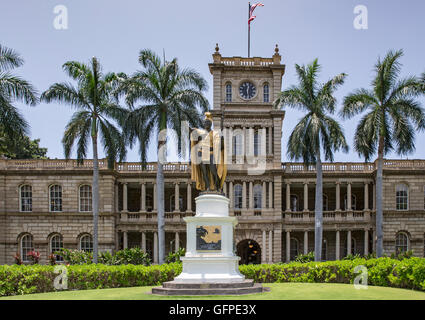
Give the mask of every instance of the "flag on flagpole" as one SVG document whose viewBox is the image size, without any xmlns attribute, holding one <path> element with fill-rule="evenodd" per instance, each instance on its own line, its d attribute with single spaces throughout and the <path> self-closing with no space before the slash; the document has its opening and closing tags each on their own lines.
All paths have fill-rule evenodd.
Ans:
<svg viewBox="0 0 425 320">
<path fill-rule="evenodd" d="M 249 14 L 248 24 L 250 25 L 251 21 L 252 21 L 257 17 L 253 15 L 253 13 L 256 7 L 263 6 L 265 5 L 261 3 L 255 3 L 257 4 L 250 5 Z"/>
</svg>

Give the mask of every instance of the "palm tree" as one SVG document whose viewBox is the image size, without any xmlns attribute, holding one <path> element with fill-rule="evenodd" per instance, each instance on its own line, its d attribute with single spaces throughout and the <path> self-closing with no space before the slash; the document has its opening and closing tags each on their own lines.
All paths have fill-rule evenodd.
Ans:
<svg viewBox="0 0 425 320">
<path fill-rule="evenodd" d="M 163 163 L 166 157 L 165 138 L 167 129 L 173 129 L 177 138 L 178 152 L 180 156 L 183 141 L 181 131 L 183 121 L 188 121 L 190 126 L 197 126 L 201 124 L 201 116 L 199 109 L 207 112 L 209 103 L 202 93 L 207 89 L 207 84 L 200 74 L 191 69 L 180 69 L 176 58 L 169 62 L 165 61 L 165 56 L 163 61 L 151 50 L 146 49 L 139 52 L 139 62 L 144 69 L 137 72 L 132 76 L 123 81 L 119 89 L 119 93 L 125 93 L 125 100 L 132 110 L 124 128 L 130 147 L 137 140 L 140 146 L 139 150 L 142 163 L 146 163 L 147 148 L 154 135 L 158 136 L 157 153 L 158 157 L 157 180 L 157 193 L 159 260 L 160 264 L 164 263 L 165 253 L 164 210 L 164 186 Z M 135 103 L 142 104 L 134 108 Z"/>
<path fill-rule="evenodd" d="M 298 160 L 302 158 L 305 164 L 316 164 L 315 215 L 315 261 L 320 261 L 322 252 L 323 194 L 322 163 L 322 150 L 326 161 L 333 161 L 333 153 L 339 150 L 348 151 L 348 147 L 341 127 L 331 116 L 335 111 L 336 100 L 333 95 L 338 86 L 342 85 L 347 74 L 342 73 L 336 76 L 324 84 L 318 84 L 317 79 L 320 66 L 317 59 L 307 66 L 300 66 L 296 64 L 295 66 L 299 82 L 298 86 L 292 86 L 288 89 L 280 93 L 274 103 L 275 107 L 286 106 L 305 112 L 306 114 L 295 127 L 289 138 L 287 146 L 287 153 L 290 159 Z"/>
<path fill-rule="evenodd" d="M 383 216 L 382 197 L 383 161 L 385 155 L 394 150 L 400 155 L 408 154 L 415 149 L 414 141 L 415 135 L 415 130 L 423 130 L 425 126 L 424 112 L 419 103 L 415 98 L 420 94 L 418 78 L 414 77 L 408 77 L 404 79 L 398 80 L 401 66 L 399 59 L 403 54 L 403 51 L 389 51 L 383 60 L 378 59 L 374 70 L 376 74 L 372 82 L 372 89 L 359 89 L 345 97 L 342 113 L 343 118 L 348 119 L 367 110 L 366 114 L 362 117 L 356 129 L 354 143 L 355 150 L 368 161 L 374 154 L 378 154 L 378 163 L 376 179 L 376 233 L 377 237 L 376 250 L 377 257 L 381 257 L 383 253 Z"/>
<path fill-rule="evenodd" d="M 3 131 L 6 140 L 10 140 L 17 136 L 21 136 L 28 133 L 29 129 L 29 125 L 15 106 L 12 105 L 13 101 L 19 100 L 33 106 L 37 103 L 37 93 L 35 89 L 30 83 L 18 76 L 13 75 L 10 71 L 23 65 L 24 61 L 17 52 L 0 44 L 0 131 Z"/>
<path fill-rule="evenodd" d="M 123 136 L 114 122 L 122 123 L 127 113 L 126 109 L 120 107 L 112 94 L 116 87 L 119 75 L 112 73 L 103 74 L 98 60 L 93 56 L 90 65 L 74 61 L 65 62 L 62 69 L 73 79 L 77 81 L 76 87 L 69 83 L 55 83 L 41 95 L 41 100 L 49 103 L 53 101 L 64 103 L 77 110 L 67 124 L 62 141 L 66 158 L 69 159 L 75 142 L 77 146 L 77 161 L 81 164 L 87 155 L 88 144 L 91 138 L 93 150 L 93 194 L 92 199 L 93 221 L 93 261 L 97 264 L 98 256 L 98 224 L 99 202 L 99 172 L 98 149 L 98 136 L 100 136 L 108 162 L 108 166 L 112 168 L 117 158 L 121 161 L 125 156 L 126 150 Z"/>
</svg>

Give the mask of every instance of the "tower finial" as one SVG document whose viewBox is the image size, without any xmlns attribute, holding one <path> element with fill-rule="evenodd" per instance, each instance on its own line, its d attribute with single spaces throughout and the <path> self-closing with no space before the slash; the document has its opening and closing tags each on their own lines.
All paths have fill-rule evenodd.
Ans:
<svg viewBox="0 0 425 320">
<path fill-rule="evenodd" d="M 216 43 L 215 52 L 218 53 L 219 53 L 219 48 L 218 43 Z"/>
<path fill-rule="evenodd" d="M 278 44 L 276 44 L 275 51 L 276 54 L 280 53 L 279 52 Z"/>
</svg>

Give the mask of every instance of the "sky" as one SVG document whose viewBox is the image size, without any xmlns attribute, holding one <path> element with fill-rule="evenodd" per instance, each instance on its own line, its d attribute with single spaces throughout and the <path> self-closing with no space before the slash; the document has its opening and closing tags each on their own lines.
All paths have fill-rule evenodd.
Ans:
<svg viewBox="0 0 425 320">
<path fill-rule="evenodd" d="M 149 48 L 161 55 L 165 52 L 167 60 L 177 56 L 180 66 L 193 68 L 201 73 L 210 85 L 206 95 L 212 105 L 212 77 L 208 68 L 217 42 L 222 56 L 247 56 L 247 28 L 248 0 L 182 0 L 178 1 L 162 0 L 123 0 L 119 1 L 103 0 L 21 0 L 7 1 L 3 0 L 0 6 L 0 44 L 20 52 L 26 63 L 14 72 L 31 82 L 40 93 L 56 82 L 70 81 L 60 67 L 67 61 L 74 60 L 88 62 L 93 55 L 99 59 L 105 72 L 123 72 L 130 74 L 142 67 L 138 63 L 138 54 L 141 49 Z M 358 88 L 369 87 L 373 76 L 373 68 L 378 58 L 383 56 L 391 49 L 404 49 L 402 77 L 424 73 L 425 31 L 425 0 L 263 0 L 264 7 L 257 8 L 251 30 L 251 56 L 271 57 L 277 43 L 286 69 L 282 86 L 283 90 L 297 83 L 294 64 L 307 64 L 318 58 L 322 67 L 319 80 L 323 82 L 342 72 L 349 74 L 344 84 L 336 93 L 339 110 L 344 96 Z M 48 158 L 64 158 L 61 140 L 66 125 L 75 110 L 66 105 L 40 103 L 33 108 L 16 102 L 16 105 L 31 125 L 31 137 L 41 139 L 40 145 L 48 148 Z M 350 149 L 349 153 L 335 153 L 335 161 L 363 162 L 352 147 L 356 125 L 360 117 L 347 121 L 341 121 Z M 283 125 L 282 147 L 285 152 L 288 138 L 295 125 L 302 116 L 300 112 L 288 108 Z M 390 154 L 386 158 L 425 159 L 425 149 L 422 144 L 425 138 L 425 133 L 418 133 L 416 137 L 416 151 L 407 157 Z M 57 30 L 53 24 L 58 15 L 53 9 L 59 5 L 66 6 L 68 17 L 68 28 Z M 353 11 L 360 4 L 367 8 L 367 29 L 355 29 L 353 22 L 358 14 Z M 128 151 L 127 161 L 139 161 L 137 148 Z M 148 160 L 155 161 L 155 146 L 151 146 Z M 289 161 L 284 151 L 282 161 Z M 424 107 L 425 99 L 419 99 Z"/>
</svg>

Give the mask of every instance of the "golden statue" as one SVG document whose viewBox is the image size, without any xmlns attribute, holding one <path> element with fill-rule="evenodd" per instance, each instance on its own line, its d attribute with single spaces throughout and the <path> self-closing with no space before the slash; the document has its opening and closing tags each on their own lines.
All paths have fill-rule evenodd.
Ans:
<svg viewBox="0 0 425 320">
<path fill-rule="evenodd" d="M 192 129 L 190 137 L 191 141 L 191 179 L 196 182 L 196 189 L 203 191 L 211 191 L 222 192 L 222 189 L 227 173 L 225 149 L 223 136 L 216 130 L 212 130 L 212 116 L 210 112 L 205 112 L 204 129 Z M 222 114 L 221 127 L 223 127 L 223 116 Z"/>
</svg>

